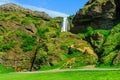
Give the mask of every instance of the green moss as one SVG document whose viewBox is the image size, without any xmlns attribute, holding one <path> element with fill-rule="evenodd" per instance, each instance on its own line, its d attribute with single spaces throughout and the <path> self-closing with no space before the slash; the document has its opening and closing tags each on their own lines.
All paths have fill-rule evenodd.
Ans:
<svg viewBox="0 0 120 80">
<path fill-rule="evenodd" d="M 30 37 L 27 37 L 23 40 L 23 44 L 22 42 L 21 46 L 25 51 L 29 51 L 33 50 L 35 45 L 36 45 L 36 40 L 34 38 Z"/>
<path fill-rule="evenodd" d="M 6 51 L 14 47 L 15 46 L 15 42 L 13 41 L 14 42 L 10 42 L 6 44 L 4 43 L 0 43 L 1 47 L 0 45 L 0 51 Z"/>
<path fill-rule="evenodd" d="M 117 25 L 112 29 L 110 34 L 106 40 L 106 42 L 104 44 L 104 51 L 103 55 L 107 55 L 108 54 L 117 48 L 115 47 L 120 44 L 120 31 L 119 33 L 120 29 L 119 27 L 120 27 L 119 23 L 118 25 Z"/>
<path fill-rule="evenodd" d="M 50 28 L 46 26 L 42 26 L 44 27 L 38 27 L 37 34 L 39 36 L 42 38 L 46 38 L 45 34 L 47 31 L 48 33 Z"/>
<path fill-rule="evenodd" d="M 22 31 L 15 31 L 15 34 L 19 37 L 23 39 L 22 44 L 21 42 L 21 47 L 22 47 L 24 51 L 29 51 L 33 50 L 35 45 L 36 45 L 36 41 L 35 37 L 31 37 L 31 36 Z"/>
<path fill-rule="evenodd" d="M 112 65 L 113 64 L 113 60 L 118 53 L 119 52 L 115 51 L 110 53 L 108 53 L 110 54 L 104 57 L 103 58 L 103 63 L 106 65 Z"/>
</svg>

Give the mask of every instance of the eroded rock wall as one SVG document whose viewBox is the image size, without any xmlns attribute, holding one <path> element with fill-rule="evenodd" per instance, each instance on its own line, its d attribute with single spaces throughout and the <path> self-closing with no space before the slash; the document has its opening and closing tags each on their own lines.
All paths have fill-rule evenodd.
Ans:
<svg viewBox="0 0 120 80">
<path fill-rule="evenodd" d="M 94 28 L 95 29 L 111 29 L 114 25 L 116 20 L 117 20 L 120 13 L 120 8 L 119 4 L 120 6 L 120 1 L 118 0 L 89 0 L 85 6 L 76 13 L 75 18 L 74 16 L 72 23 L 73 21 L 74 26 L 75 27 L 71 28 L 71 32 L 77 33 L 81 31 L 86 31 L 87 27 L 89 27 L 89 26 Z"/>
</svg>

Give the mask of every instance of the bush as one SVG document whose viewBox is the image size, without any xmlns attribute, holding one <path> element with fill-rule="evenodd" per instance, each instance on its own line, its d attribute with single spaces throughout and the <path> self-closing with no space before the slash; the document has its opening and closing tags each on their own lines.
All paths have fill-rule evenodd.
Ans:
<svg viewBox="0 0 120 80">
<path fill-rule="evenodd" d="M 102 34 L 106 37 L 110 34 L 110 30 L 102 30 L 104 29 L 94 30 L 92 27 L 88 27 L 87 29 L 86 36 L 98 33 Z"/>
<path fill-rule="evenodd" d="M 29 51 L 33 50 L 35 45 L 36 45 L 36 41 L 35 37 L 32 37 L 21 31 L 17 31 L 15 32 L 17 36 L 22 38 L 23 40 L 22 45 L 21 43 L 21 47 L 25 50 L 23 51 Z"/>
<path fill-rule="evenodd" d="M 46 26 L 42 27 L 38 27 L 37 34 L 39 36 L 42 38 L 45 38 L 45 33 L 48 32 L 49 32 L 49 27 L 44 27 Z"/>
<path fill-rule="evenodd" d="M 0 51 L 3 52 L 8 50 L 14 47 L 15 46 L 15 42 L 13 40 L 12 42 L 6 43 L 0 43 Z"/>
<path fill-rule="evenodd" d="M 21 45 L 21 46 L 24 50 L 25 51 L 29 51 L 33 50 L 35 45 L 36 45 L 36 40 L 34 38 L 30 37 L 26 37 L 23 41 Z"/>
</svg>

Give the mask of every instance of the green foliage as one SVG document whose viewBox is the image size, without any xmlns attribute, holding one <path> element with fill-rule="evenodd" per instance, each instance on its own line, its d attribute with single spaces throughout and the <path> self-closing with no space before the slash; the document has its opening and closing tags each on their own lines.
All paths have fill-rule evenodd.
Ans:
<svg viewBox="0 0 120 80">
<path fill-rule="evenodd" d="M 22 45 L 21 43 L 21 47 L 25 50 L 23 51 L 29 51 L 33 50 L 35 45 L 36 45 L 36 41 L 35 37 L 32 37 L 21 31 L 17 31 L 15 32 L 17 36 L 22 38 L 23 40 Z"/>
<path fill-rule="evenodd" d="M 93 28 L 89 26 L 87 29 L 88 32 L 92 32 L 93 30 Z"/>
<path fill-rule="evenodd" d="M 16 41 L 12 39 L 14 38 L 10 37 L 12 36 L 11 33 L 12 35 L 11 31 L 9 31 L 5 29 L 1 28 L 0 31 L 1 29 L 3 33 L 4 34 L 0 36 L 0 51 L 3 52 L 4 52 L 13 48 L 14 48 L 14 47 L 16 43 Z"/>
<path fill-rule="evenodd" d="M 108 54 L 116 49 L 116 48 L 120 43 L 120 24 L 117 25 L 112 29 L 110 34 L 106 40 L 106 42 L 104 44 L 104 51 L 103 56 Z"/>
<path fill-rule="evenodd" d="M 39 16 L 39 14 L 34 14 L 34 12 L 29 12 L 20 11 L 22 12 L 17 11 L 15 12 L 11 12 L 7 11 L 9 12 L 1 12 L 0 15 L 0 20 L 8 22 L 8 24 L 2 24 L 2 27 L 0 27 L 0 51 L 2 52 L 1 55 L 11 49 L 15 47 L 16 50 L 20 50 L 16 52 L 20 53 L 34 50 L 37 45 L 38 50 L 36 51 L 38 52 L 35 60 L 42 61 L 41 66 L 42 66 L 41 69 L 51 69 L 61 67 L 64 63 L 68 61 L 72 58 L 75 57 L 76 59 L 75 63 L 74 68 L 84 66 L 87 64 L 95 64 L 97 61 L 94 55 L 90 54 L 86 53 L 88 52 L 83 52 L 83 53 L 80 51 L 84 46 L 92 48 L 90 47 L 92 46 L 99 57 L 100 54 L 99 60 L 100 59 L 102 59 L 104 64 L 107 65 L 111 65 L 112 62 L 114 57 L 116 56 L 117 52 L 114 51 L 120 50 L 119 48 L 120 46 L 120 24 L 116 25 L 112 30 L 103 30 L 101 29 L 95 30 L 91 27 L 89 27 L 87 28 L 87 32 L 81 32 L 78 34 L 73 34 L 69 32 L 67 32 L 61 33 L 60 31 L 63 18 L 61 17 L 59 17 L 48 19 L 43 18 L 43 16 Z M 84 15 L 85 14 L 88 12 L 86 12 L 90 7 L 95 6 L 97 2 L 101 4 L 105 2 L 107 0 L 96 0 L 98 1 L 94 1 L 91 5 L 86 5 L 82 11 Z M 32 25 L 33 23 L 36 29 L 37 27 L 37 33 L 29 34 L 23 29 L 25 29 L 24 26 L 27 26 Z M 72 21 L 74 17 L 74 15 L 72 15 L 68 17 L 68 18 L 71 27 L 73 26 Z M 48 59 L 52 57 L 54 59 L 53 62 L 54 65 L 52 67 L 49 63 L 49 61 Z M 17 34 L 15 35 L 9 36 L 10 32 L 11 29 L 15 30 L 13 34 Z M 19 29 L 19 26 L 21 26 L 21 31 L 17 30 Z M 17 24 L 18 28 L 14 28 Z M 84 40 L 84 42 L 79 42 L 81 41 L 79 40 Z M 8 25 L 12 25 L 13 23 L 13 27 Z M 37 40 L 40 39 L 40 42 Z M 20 42 L 20 43 L 18 42 L 19 40 Z M 91 46 L 89 45 L 90 43 L 91 45 Z M 73 46 L 73 47 L 70 46 L 74 45 Z M 88 39 L 89 37 L 89 41 Z"/>
<path fill-rule="evenodd" d="M 87 30 L 86 34 L 85 32 L 83 33 L 79 33 L 79 37 L 80 35 L 83 39 L 88 41 L 94 49 L 95 53 L 96 52 L 100 57 L 103 51 L 103 45 L 106 40 L 110 34 L 110 30 L 101 30 L 103 29 L 94 30 L 92 27 L 88 27 Z"/>
<path fill-rule="evenodd" d="M 103 63 L 106 65 L 112 65 L 113 64 L 113 60 L 117 54 L 119 52 L 115 51 L 110 53 L 108 54 L 110 55 L 106 55 L 108 56 L 103 57 Z"/>
<path fill-rule="evenodd" d="M 18 31 L 20 30 L 13 32 L 19 37 L 23 39 L 29 36 L 29 35 L 22 31 Z"/>
<path fill-rule="evenodd" d="M 87 30 L 86 34 L 85 32 L 86 36 L 98 33 L 103 34 L 107 39 L 107 37 L 110 33 L 110 30 L 102 30 L 104 29 L 95 30 L 91 27 L 88 27 Z"/>
<path fill-rule="evenodd" d="M 0 73 L 3 73 L 1 74 L 6 73 L 14 72 L 14 70 L 10 68 L 7 68 L 0 64 Z"/>
<path fill-rule="evenodd" d="M 62 42 L 61 41 L 60 48 L 64 50 L 68 50 L 69 46 L 73 44 L 75 41 L 71 39 L 67 39 L 69 40 L 66 40 Z"/>
<path fill-rule="evenodd" d="M 3 33 L 8 33 L 10 31 L 4 28 L 5 27 L 0 27 L 0 31 Z"/>
<path fill-rule="evenodd" d="M 0 16 L 0 20 L 6 20 L 10 18 L 8 18 L 10 15 L 10 13 L 5 12 L 7 13 L 1 12 Z"/>
<path fill-rule="evenodd" d="M 15 46 L 15 42 L 13 40 L 12 42 L 6 43 L 1 43 L 0 41 L 0 51 L 4 51 L 3 52 L 8 50 L 14 47 Z"/>
<path fill-rule="evenodd" d="M 25 25 L 27 25 L 31 23 L 29 19 L 24 19 L 21 23 Z"/>
<path fill-rule="evenodd" d="M 38 24 L 38 25 L 42 23 L 43 20 L 40 18 L 30 16 L 26 16 L 26 18 L 21 22 L 26 25 L 30 23 Z"/>
<path fill-rule="evenodd" d="M 68 48 L 67 44 L 63 43 L 61 43 L 61 49 L 66 50 L 68 50 Z"/>
<path fill-rule="evenodd" d="M 64 61 L 60 61 L 62 62 L 57 63 L 52 66 L 48 65 L 50 64 L 41 66 L 41 69 L 39 70 L 49 70 L 54 69 L 62 67 L 60 66 L 62 65 L 66 62 Z"/>
<path fill-rule="evenodd" d="M 46 55 L 47 57 L 47 52 L 45 51 L 41 48 L 38 50 L 37 56 L 37 60 L 38 59 L 44 62 L 45 60 Z"/>
<path fill-rule="evenodd" d="M 42 38 L 46 38 L 45 33 L 48 32 L 49 32 L 49 27 L 43 26 L 45 27 L 38 27 L 37 34 L 39 36 Z"/>
<path fill-rule="evenodd" d="M 3 14 L 0 14 L 0 20 L 3 20 L 5 18 Z"/>
<path fill-rule="evenodd" d="M 13 20 L 19 22 L 20 22 L 20 18 L 19 20 L 18 16 L 11 16 L 11 20 Z"/>
<path fill-rule="evenodd" d="M 24 18 L 21 23 L 25 25 L 29 25 L 30 23 L 39 24 L 42 22 L 42 19 L 40 18 L 28 16 Z"/>
<path fill-rule="evenodd" d="M 115 26 L 114 27 L 111 31 L 111 34 L 119 33 L 120 31 L 120 23 Z"/>
<path fill-rule="evenodd" d="M 23 44 L 22 42 L 21 46 L 25 51 L 29 51 L 33 50 L 36 43 L 36 40 L 34 38 L 30 37 L 26 37 L 23 41 Z"/>
<path fill-rule="evenodd" d="M 73 23 L 72 22 L 75 15 L 70 15 L 68 18 L 68 20 L 71 28 L 72 26 L 73 28 Z"/>
<path fill-rule="evenodd" d="M 87 40 L 85 38 L 88 36 L 96 34 L 100 34 L 104 35 L 105 39 L 110 35 L 110 31 L 112 30 L 105 30 L 101 29 L 95 30 L 91 27 L 88 27 L 86 33 L 85 31 L 81 32 L 78 33 L 79 37 L 80 35 L 82 39 Z"/>
</svg>

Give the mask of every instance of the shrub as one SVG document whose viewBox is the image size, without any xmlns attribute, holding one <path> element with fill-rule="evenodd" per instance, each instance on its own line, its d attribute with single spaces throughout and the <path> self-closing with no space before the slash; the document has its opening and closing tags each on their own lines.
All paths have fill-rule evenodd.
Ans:
<svg viewBox="0 0 120 80">
<path fill-rule="evenodd" d="M 23 41 L 21 45 L 21 46 L 24 50 L 25 51 L 29 51 L 33 50 L 35 45 L 36 45 L 36 38 L 34 37 L 32 37 L 28 35 L 22 31 L 17 31 L 15 32 L 17 36 L 22 38 L 23 40 Z"/>
<path fill-rule="evenodd" d="M 92 27 L 88 27 L 87 29 L 86 36 L 98 33 L 102 34 L 106 37 L 110 34 L 110 30 L 102 30 L 104 29 L 94 30 Z"/>
<path fill-rule="evenodd" d="M 48 32 L 49 32 L 49 27 L 44 27 L 46 26 L 42 27 L 38 27 L 37 34 L 39 36 L 42 38 L 45 38 L 45 33 Z"/>
<path fill-rule="evenodd" d="M 15 46 L 15 42 L 13 40 L 12 42 L 6 43 L 0 43 L 0 49 L 1 53 L 2 51 L 6 51 L 14 47 Z"/>
<path fill-rule="evenodd" d="M 21 46 L 24 50 L 25 51 L 29 51 L 33 50 L 36 43 L 36 40 L 34 38 L 30 37 L 26 37 L 23 41 L 21 45 Z"/>
</svg>

